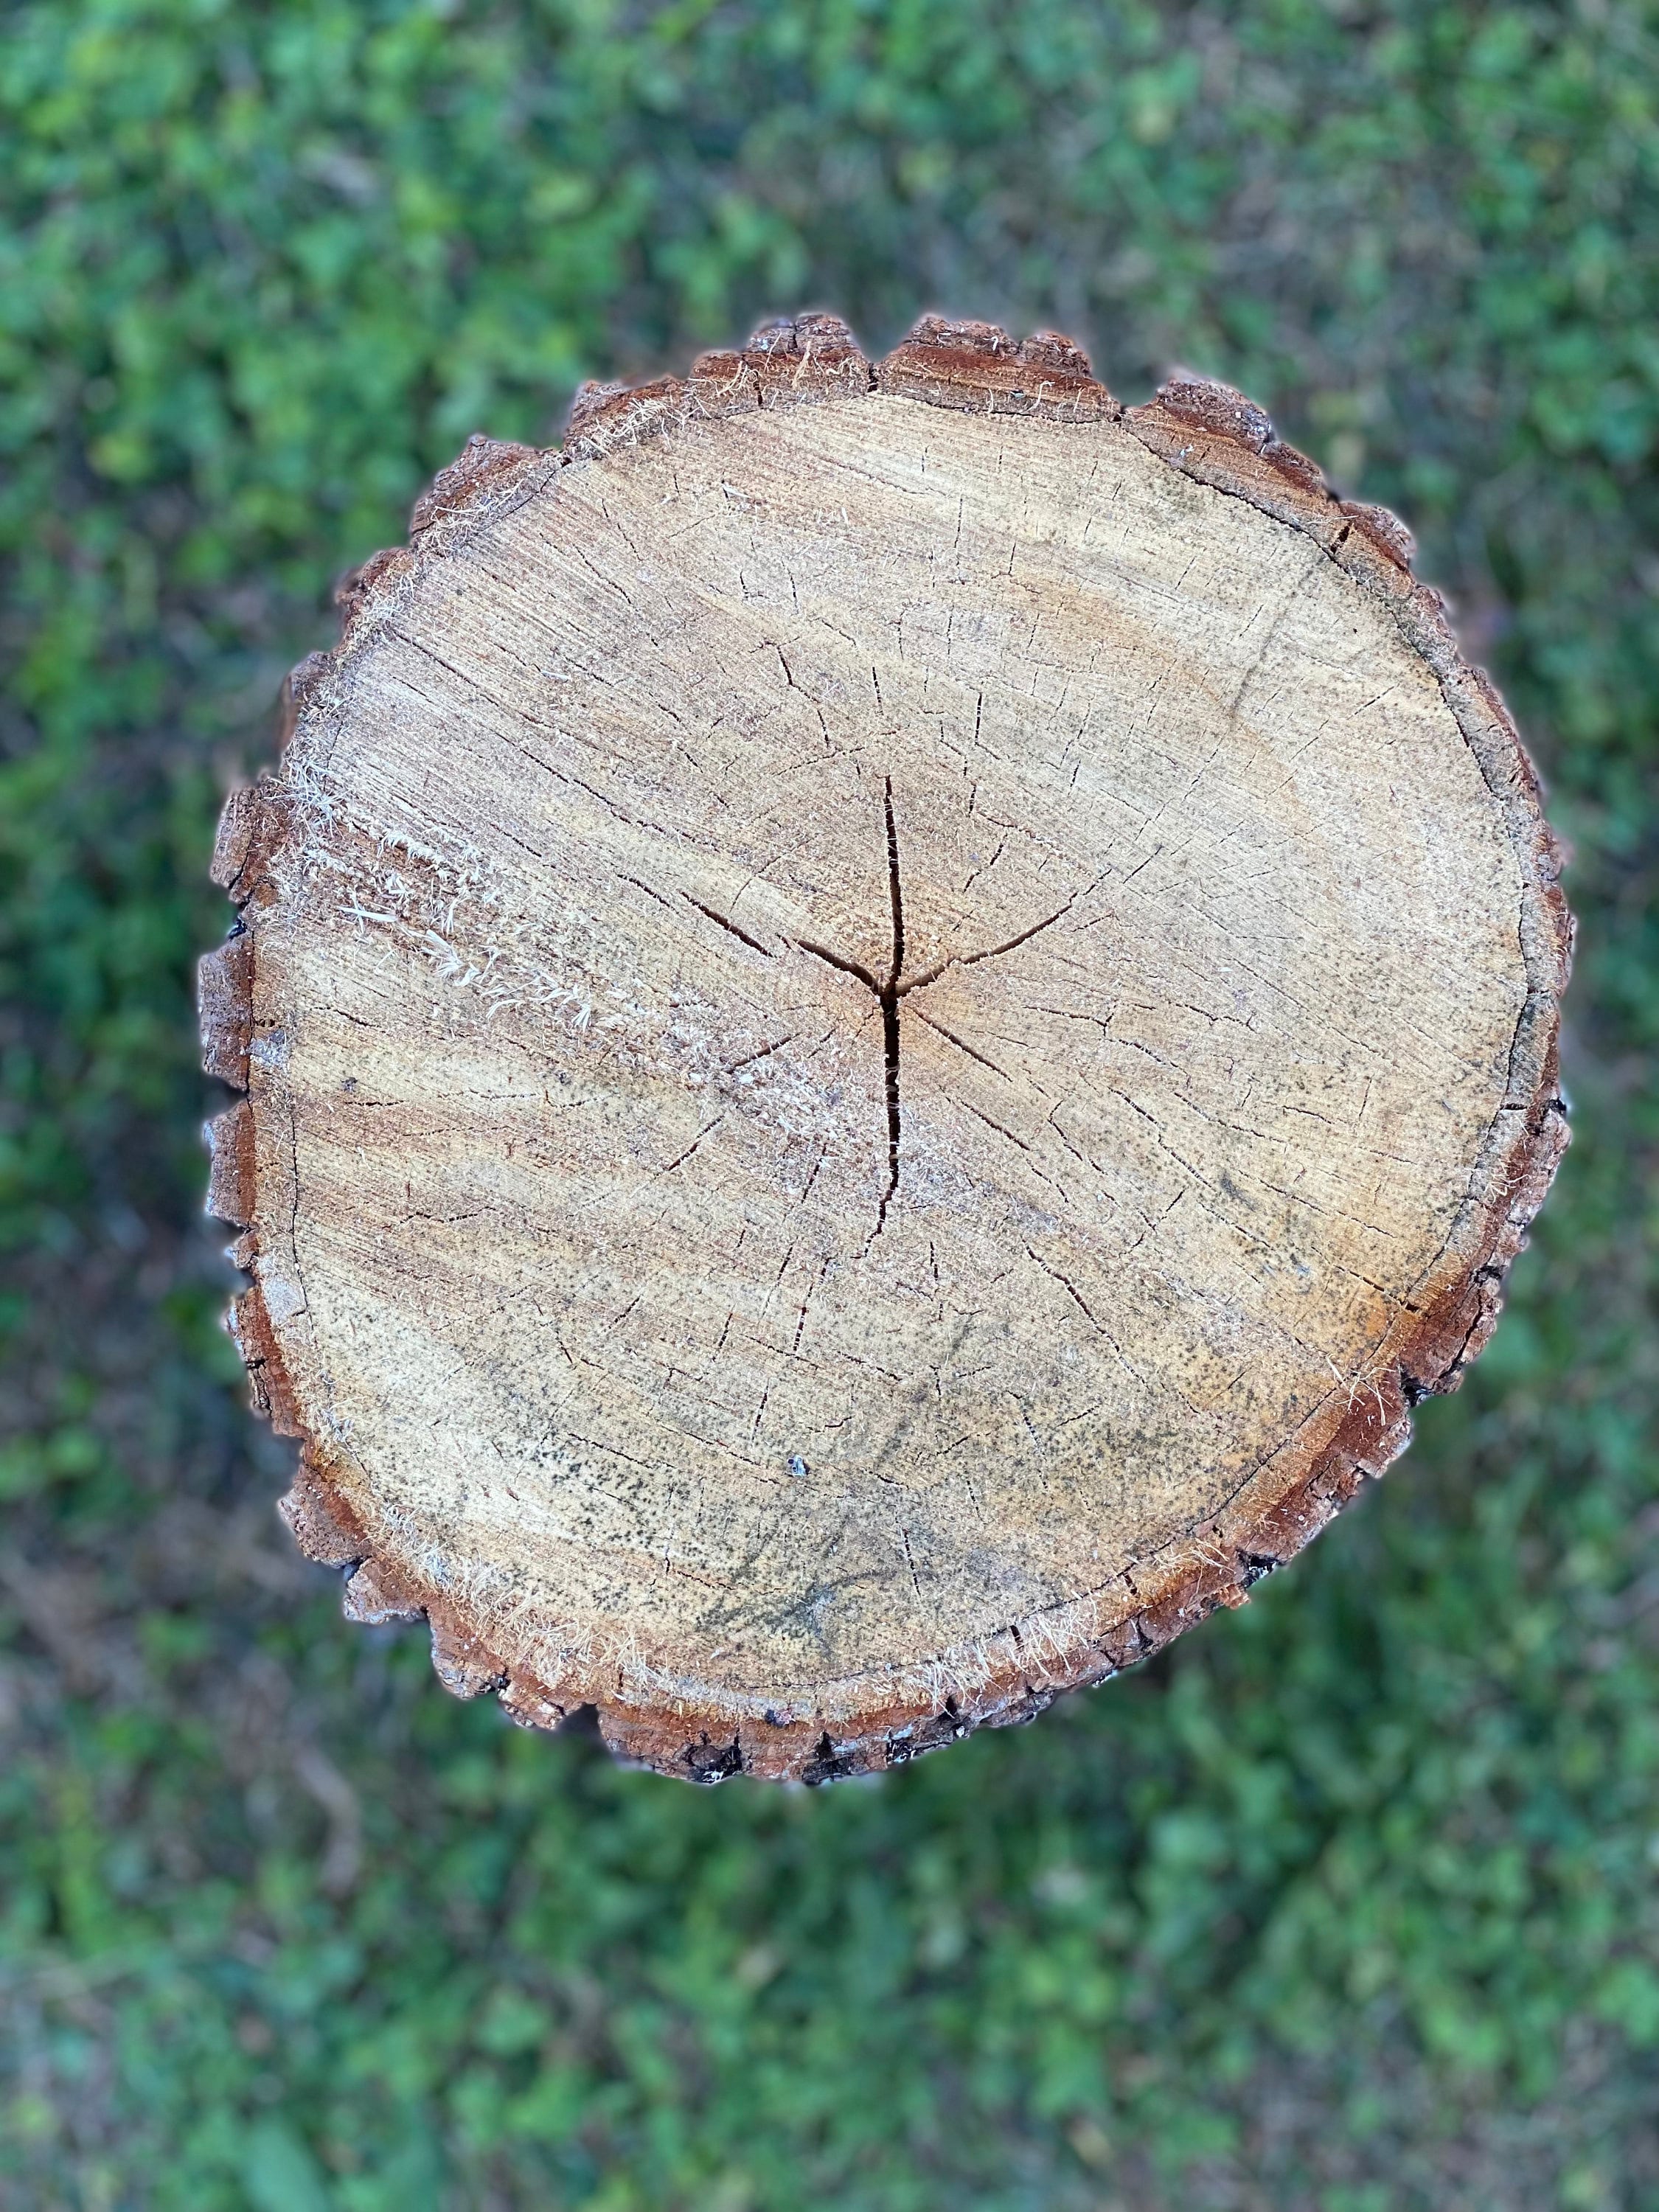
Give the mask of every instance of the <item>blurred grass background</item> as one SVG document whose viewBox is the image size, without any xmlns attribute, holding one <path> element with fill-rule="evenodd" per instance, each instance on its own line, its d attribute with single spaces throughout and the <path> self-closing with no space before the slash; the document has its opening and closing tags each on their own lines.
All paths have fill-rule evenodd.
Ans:
<svg viewBox="0 0 1659 2212">
<path fill-rule="evenodd" d="M 0 15 L 0 1248 L 4 1250 L 0 1672 L 0 2204 L 217 2212 L 997 2207 L 1471 2211 L 1659 2206 L 1659 1322 L 1655 1316 L 1659 706 L 1659 9 L 1641 0 L 1483 5 L 1474 0 L 13 0 Z M 270 1511 L 289 1454 L 253 1425 L 218 1319 L 228 1279 L 201 1204 L 191 965 L 228 918 L 204 874 L 221 791 L 270 757 L 283 669 L 332 636 L 331 577 L 402 531 L 410 497 L 473 428 L 546 441 L 580 377 L 655 370 L 803 304 L 838 307 L 875 349 L 927 307 L 1071 331 L 1127 398 L 1176 360 L 1238 380 L 1350 491 L 1401 508 L 1546 769 L 1583 928 L 1566 1058 L 1577 1138 L 1492 1350 L 1460 1398 L 1425 1408 L 1414 1451 L 1295 1568 L 1135 1676 L 871 1785 L 705 1793 L 612 1768 L 581 1739 L 531 1739 L 438 1689 L 419 1637 L 343 1627 L 331 1578 L 298 1564 Z"/>
</svg>

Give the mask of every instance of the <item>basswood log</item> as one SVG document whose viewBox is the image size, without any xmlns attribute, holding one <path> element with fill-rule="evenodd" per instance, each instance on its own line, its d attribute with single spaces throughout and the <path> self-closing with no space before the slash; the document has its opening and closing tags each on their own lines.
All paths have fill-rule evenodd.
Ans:
<svg viewBox="0 0 1659 2212">
<path fill-rule="evenodd" d="M 1236 392 L 1187 377 L 1126 411 L 1067 341 L 932 319 L 873 367 L 838 321 L 812 316 L 639 390 L 587 389 L 560 452 L 474 440 L 416 506 L 409 547 L 379 555 L 343 588 L 343 641 L 295 672 L 281 769 L 228 804 L 214 868 L 240 915 L 202 978 L 208 1066 L 246 1095 L 214 1126 L 213 1210 L 243 1228 L 234 1324 L 259 1405 L 304 1450 L 286 1516 L 307 1553 L 344 1567 L 354 1619 L 426 1615 L 443 1680 L 541 1725 L 590 1705 L 613 1749 L 679 1775 L 822 1778 L 888 1765 L 1138 1660 L 1291 1554 L 1405 1444 L 1412 1403 L 1454 1385 L 1494 1325 L 1500 1284 L 1565 1143 L 1555 1046 L 1571 931 L 1533 770 L 1486 678 L 1466 664 L 1392 517 L 1341 500 Z"/>
</svg>

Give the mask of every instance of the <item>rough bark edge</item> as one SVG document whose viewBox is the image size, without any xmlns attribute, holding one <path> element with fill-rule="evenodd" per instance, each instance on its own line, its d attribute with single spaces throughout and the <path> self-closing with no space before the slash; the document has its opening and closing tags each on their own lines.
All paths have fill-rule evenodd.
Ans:
<svg viewBox="0 0 1659 2212">
<path fill-rule="evenodd" d="M 1029 1721 L 1064 1692 L 1098 1681 L 1155 1651 L 1294 1555 L 1410 1442 L 1410 1409 L 1425 1395 L 1454 1390 L 1497 1325 L 1503 1279 L 1550 1184 L 1568 1137 L 1557 1076 L 1558 1001 L 1570 968 L 1573 925 L 1557 880 L 1564 856 L 1543 817 L 1537 775 L 1490 679 L 1460 656 L 1438 593 L 1413 581 L 1410 532 L 1386 511 L 1337 498 L 1315 463 L 1275 437 L 1267 415 L 1229 386 L 1185 374 L 1171 377 L 1150 405 L 1126 411 L 1096 380 L 1081 350 L 1052 332 L 1017 342 L 994 325 L 928 317 L 873 368 L 838 319 L 816 314 L 764 325 L 741 351 L 703 355 L 686 379 L 582 389 L 561 453 L 476 437 L 416 505 L 410 547 L 379 553 L 341 584 L 342 645 L 299 664 L 285 688 L 283 743 L 346 649 L 398 603 L 417 566 L 536 492 L 568 461 L 597 459 L 691 421 L 883 392 L 936 407 L 1118 423 L 1169 465 L 1310 536 L 1361 586 L 1388 605 L 1404 637 L 1430 667 L 1504 814 L 1523 878 L 1522 947 L 1530 984 L 1512 1055 L 1512 1091 L 1489 1133 L 1448 1265 L 1322 1434 L 1310 1424 L 1218 1512 L 1098 1592 L 1027 1619 L 917 1670 L 867 1670 L 775 1707 L 573 1661 L 550 1683 L 503 1661 L 470 1623 L 464 1601 L 377 1559 L 335 1452 L 307 1431 L 257 1280 L 234 1302 L 229 1322 L 248 1369 L 255 1406 L 281 1434 L 304 1437 L 300 1472 L 280 1510 L 305 1553 L 347 1571 L 345 1613 L 359 1621 L 427 1618 L 439 1677 L 459 1696 L 495 1690 L 515 1722 L 547 1729 L 591 1709 L 613 1754 L 668 1774 L 711 1783 L 737 1772 L 815 1784 L 895 1765 L 978 1729 Z M 200 996 L 207 1072 L 246 1089 L 255 1038 L 255 933 L 247 926 L 272 896 L 271 864 L 290 830 L 287 790 L 269 775 L 227 801 L 211 872 L 239 905 L 230 939 L 202 962 Z M 254 1114 L 245 1098 L 210 1125 L 210 1211 L 245 1229 L 232 1255 L 245 1268 L 257 1258 Z"/>
</svg>

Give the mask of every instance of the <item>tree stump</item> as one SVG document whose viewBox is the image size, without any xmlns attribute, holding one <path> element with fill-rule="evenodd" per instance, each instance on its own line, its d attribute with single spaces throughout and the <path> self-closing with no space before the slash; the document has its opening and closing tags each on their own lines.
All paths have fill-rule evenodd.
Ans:
<svg viewBox="0 0 1659 2212">
<path fill-rule="evenodd" d="M 1413 1403 L 1454 1385 L 1494 1325 L 1500 1284 L 1565 1143 L 1555 1044 L 1571 932 L 1533 770 L 1486 678 L 1465 664 L 1393 518 L 1343 501 L 1237 392 L 1187 377 L 1126 411 L 1066 340 L 931 319 L 873 367 L 834 318 L 805 316 L 641 389 L 587 388 L 560 452 L 475 440 L 417 504 L 409 548 L 378 555 L 343 588 L 343 641 L 295 672 L 281 769 L 228 804 L 214 866 L 240 919 L 203 971 L 207 1066 L 247 1095 L 213 1126 L 212 1210 L 243 1229 L 234 1326 L 261 1408 L 304 1449 L 286 1517 L 312 1557 L 345 1566 L 353 1619 L 427 1616 L 442 1680 L 541 1726 L 590 1706 L 613 1750 L 672 1773 L 822 1779 L 891 1765 L 1137 1661 L 1291 1555 L 1405 1444 Z"/>
</svg>

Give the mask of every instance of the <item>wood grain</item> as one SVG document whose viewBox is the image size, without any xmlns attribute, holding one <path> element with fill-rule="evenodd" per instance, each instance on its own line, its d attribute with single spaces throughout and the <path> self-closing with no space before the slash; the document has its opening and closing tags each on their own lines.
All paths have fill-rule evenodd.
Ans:
<svg viewBox="0 0 1659 2212">
<path fill-rule="evenodd" d="M 288 1517 L 311 1553 L 345 1566 L 356 1618 L 426 1613 L 443 1679 L 542 1725 L 590 1704 L 614 1749 L 678 1774 L 824 1778 L 890 1764 L 1142 1656 L 1291 1553 L 1407 1441 L 1410 1403 L 1455 1383 L 1496 1319 L 1498 1288 L 1565 1143 L 1554 1046 L 1571 933 L 1534 778 L 1500 702 L 1457 648 L 1393 518 L 1341 502 L 1239 394 L 1188 378 L 1126 414 L 1067 341 L 931 319 L 872 368 L 840 324 L 813 317 L 635 392 L 587 391 L 560 453 L 475 441 L 417 507 L 411 541 L 350 580 L 343 644 L 296 671 L 281 770 L 228 804 L 215 872 L 240 903 L 238 933 L 203 965 L 207 1064 L 248 1095 L 214 1127 L 213 1209 L 244 1227 L 236 1327 L 261 1405 L 305 1449 Z"/>
</svg>

